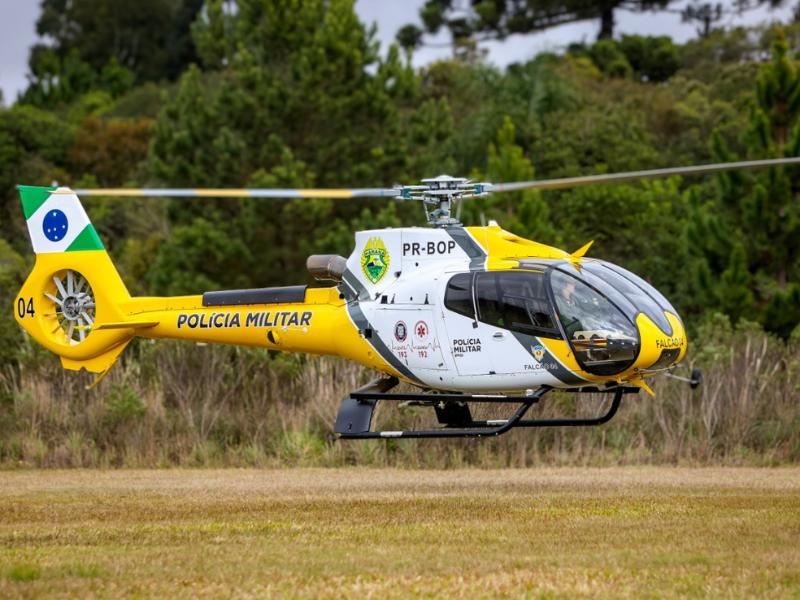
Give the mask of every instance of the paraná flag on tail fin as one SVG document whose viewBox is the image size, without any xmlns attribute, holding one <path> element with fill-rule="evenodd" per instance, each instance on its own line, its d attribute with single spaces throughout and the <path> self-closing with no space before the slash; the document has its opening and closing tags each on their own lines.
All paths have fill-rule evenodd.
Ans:
<svg viewBox="0 0 800 600">
<path fill-rule="evenodd" d="M 28 186 L 18 186 L 33 248 L 36 254 L 53 253 L 86 250 L 104 250 L 103 245 L 80 202 L 76 194 L 68 188 L 52 188 Z"/>
</svg>

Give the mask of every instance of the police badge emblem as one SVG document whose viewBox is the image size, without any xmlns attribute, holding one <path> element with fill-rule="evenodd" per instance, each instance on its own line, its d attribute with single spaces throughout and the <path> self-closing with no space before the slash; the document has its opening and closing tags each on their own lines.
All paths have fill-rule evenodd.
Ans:
<svg viewBox="0 0 800 600">
<path fill-rule="evenodd" d="M 537 362 L 541 362 L 544 357 L 545 353 L 544 347 L 541 345 L 536 345 L 531 347 L 531 351 L 534 357 Z"/>
<path fill-rule="evenodd" d="M 390 260 L 389 252 L 381 239 L 377 237 L 371 237 L 368 241 L 362 253 L 361 261 L 362 269 L 366 277 L 371 283 L 375 284 L 383 278 L 388 269 Z"/>
<path fill-rule="evenodd" d="M 407 329 L 406 324 L 402 321 L 398 321 L 395 326 L 394 334 L 397 341 L 402 343 L 406 340 L 407 336 Z"/>
</svg>

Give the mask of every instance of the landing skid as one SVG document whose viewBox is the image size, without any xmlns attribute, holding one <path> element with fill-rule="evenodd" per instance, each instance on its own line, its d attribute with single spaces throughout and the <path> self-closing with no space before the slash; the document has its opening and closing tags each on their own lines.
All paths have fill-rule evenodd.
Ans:
<svg viewBox="0 0 800 600">
<path fill-rule="evenodd" d="M 639 387 L 618 387 L 603 389 L 592 387 L 575 388 L 559 390 L 572 393 L 614 393 L 613 400 L 608 410 L 602 415 L 591 418 L 523 419 L 528 410 L 554 388 L 543 386 L 524 395 L 478 394 L 438 394 L 388 393 L 399 382 L 395 377 L 388 377 L 375 380 L 351 393 L 341 404 L 336 420 L 335 431 L 343 439 L 406 438 L 453 438 L 498 436 L 514 428 L 580 426 L 596 426 L 606 423 L 616 414 L 624 394 L 638 393 Z M 434 407 L 439 422 L 443 427 L 429 430 L 371 431 L 371 422 L 376 407 L 379 401 L 399 402 Z M 512 403 L 520 405 L 509 419 L 472 420 L 469 403 Z"/>
</svg>

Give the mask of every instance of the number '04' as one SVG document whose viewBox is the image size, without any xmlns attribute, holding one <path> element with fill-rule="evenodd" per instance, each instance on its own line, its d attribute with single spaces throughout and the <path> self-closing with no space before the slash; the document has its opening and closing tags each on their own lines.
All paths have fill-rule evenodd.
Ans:
<svg viewBox="0 0 800 600">
<path fill-rule="evenodd" d="M 20 318 L 24 318 L 27 316 L 33 317 L 35 314 L 33 303 L 33 299 L 31 297 L 26 301 L 24 298 L 20 297 L 17 302 L 17 312 Z"/>
</svg>

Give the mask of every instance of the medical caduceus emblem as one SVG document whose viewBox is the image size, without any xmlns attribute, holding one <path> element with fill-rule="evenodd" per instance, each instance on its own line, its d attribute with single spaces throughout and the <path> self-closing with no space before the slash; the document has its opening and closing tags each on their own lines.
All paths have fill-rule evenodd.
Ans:
<svg viewBox="0 0 800 600">
<path fill-rule="evenodd" d="M 374 284 L 381 280 L 389 268 L 390 257 L 385 245 L 381 239 L 377 237 L 371 237 L 368 241 L 363 251 L 361 261 L 362 269 L 367 279 Z"/>
</svg>

